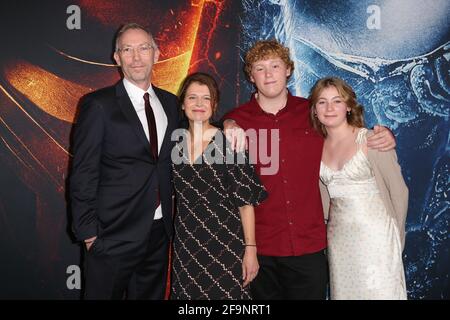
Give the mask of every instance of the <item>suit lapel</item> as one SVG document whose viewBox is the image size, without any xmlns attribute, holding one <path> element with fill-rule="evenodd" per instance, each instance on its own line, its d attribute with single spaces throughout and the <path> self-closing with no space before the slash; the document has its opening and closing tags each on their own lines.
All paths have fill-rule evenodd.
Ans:
<svg viewBox="0 0 450 320">
<path fill-rule="evenodd" d="M 153 158 L 150 149 L 150 145 L 146 136 L 144 130 L 130 99 L 126 91 L 122 81 L 120 81 L 116 86 L 116 91 L 118 103 L 120 107 L 122 112 L 131 125 L 138 138 L 144 145 L 149 155 L 149 157 Z"/>
<path fill-rule="evenodd" d="M 167 101 L 167 100 L 159 88 L 153 86 L 154 91 L 160 101 L 165 113 L 167 117 L 168 122 L 164 137 L 161 148 L 160 153 L 161 154 L 165 154 L 166 150 L 170 145 L 170 141 L 172 132 L 175 128 L 174 127 L 174 119 L 176 118 L 172 113 L 177 111 L 175 110 L 171 110 L 174 108 L 170 108 L 170 106 L 171 102 Z"/>
</svg>

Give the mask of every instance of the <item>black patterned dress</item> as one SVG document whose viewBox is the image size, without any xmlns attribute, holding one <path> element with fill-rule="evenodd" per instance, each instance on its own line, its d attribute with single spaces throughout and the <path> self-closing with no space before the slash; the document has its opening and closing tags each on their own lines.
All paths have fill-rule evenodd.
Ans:
<svg viewBox="0 0 450 320">
<path fill-rule="evenodd" d="M 201 156 L 191 165 L 183 151 L 183 143 L 178 143 L 175 150 L 184 163 L 173 163 L 173 177 L 177 200 L 177 212 L 174 223 L 175 227 L 172 278 L 172 292 L 171 299 L 184 299 L 188 300 L 205 299 L 250 299 L 248 288 L 243 288 L 242 271 L 242 260 L 245 250 L 242 224 L 238 207 L 250 204 L 256 206 L 268 196 L 252 166 L 248 164 L 248 157 L 242 153 L 238 155 L 232 152 L 228 145 L 222 146 L 227 143 L 223 133 L 219 129 Z M 227 158 L 235 160 L 226 162 Z M 246 160 L 238 163 L 236 160 Z"/>
</svg>

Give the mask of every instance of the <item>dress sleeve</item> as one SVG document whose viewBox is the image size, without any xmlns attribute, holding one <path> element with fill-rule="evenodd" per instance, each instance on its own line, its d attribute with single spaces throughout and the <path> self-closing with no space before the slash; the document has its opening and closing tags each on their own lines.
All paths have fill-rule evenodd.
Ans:
<svg viewBox="0 0 450 320">
<path fill-rule="evenodd" d="M 235 153 L 228 148 L 227 147 L 228 159 L 232 156 L 234 160 L 231 164 L 227 162 L 227 173 L 228 193 L 237 207 L 241 207 L 247 205 L 251 205 L 256 206 L 266 199 L 268 195 L 253 167 L 249 162 L 248 152 Z"/>
</svg>

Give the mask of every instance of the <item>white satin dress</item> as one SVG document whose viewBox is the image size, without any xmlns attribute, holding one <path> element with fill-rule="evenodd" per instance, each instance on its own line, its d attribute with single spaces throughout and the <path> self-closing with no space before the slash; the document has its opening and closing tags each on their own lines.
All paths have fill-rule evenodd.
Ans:
<svg viewBox="0 0 450 320">
<path fill-rule="evenodd" d="M 406 290 L 400 236 L 394 220 L 387 212 L 381 197 L 369 162 L 361 147 L 366 139 L 367 129 L 360 129 L 356 141 L 358 146 L 356 154 L 345 164 L 341 170 L 336 171 L 328 168 L 322 161 L 320 171 L 320 178 L 327 187 L 331 199 L 329 217 L 327 226 L 328 254 L 330 273 L 330 298 L 335 300 L 350 299 L 364 300 L 369 299 L 383 300 L 392 299 L 406 299 Z"/>
</svg>

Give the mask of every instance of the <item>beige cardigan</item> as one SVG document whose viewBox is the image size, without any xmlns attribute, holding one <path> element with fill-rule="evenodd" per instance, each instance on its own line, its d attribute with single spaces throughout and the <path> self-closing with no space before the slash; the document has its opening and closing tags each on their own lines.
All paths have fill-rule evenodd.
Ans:
<svg viewBox="0 0 450 320">
<path fill-rule="evenodd" d="M 393 217 L 399 231 L 403 251 L 404 248 L 405 238 L 405 223 L 408 206 L 408 189 L 401 173 L 401 169 L 397 161 L 397 156 L 395 150 L 383 152 L 368 148 L 368 159 L 373 170 L 377 186 L 380 192 L 381 197 L 389 215 Z M 325 220 L 328 220 L 328 215 L 330 204 L 330 197 L 326 186 L 319 180 L 320 189 L 324 213 Z M 373 131 L 368 131 L 367 137 L 373 135 Z"/>
</svg>

